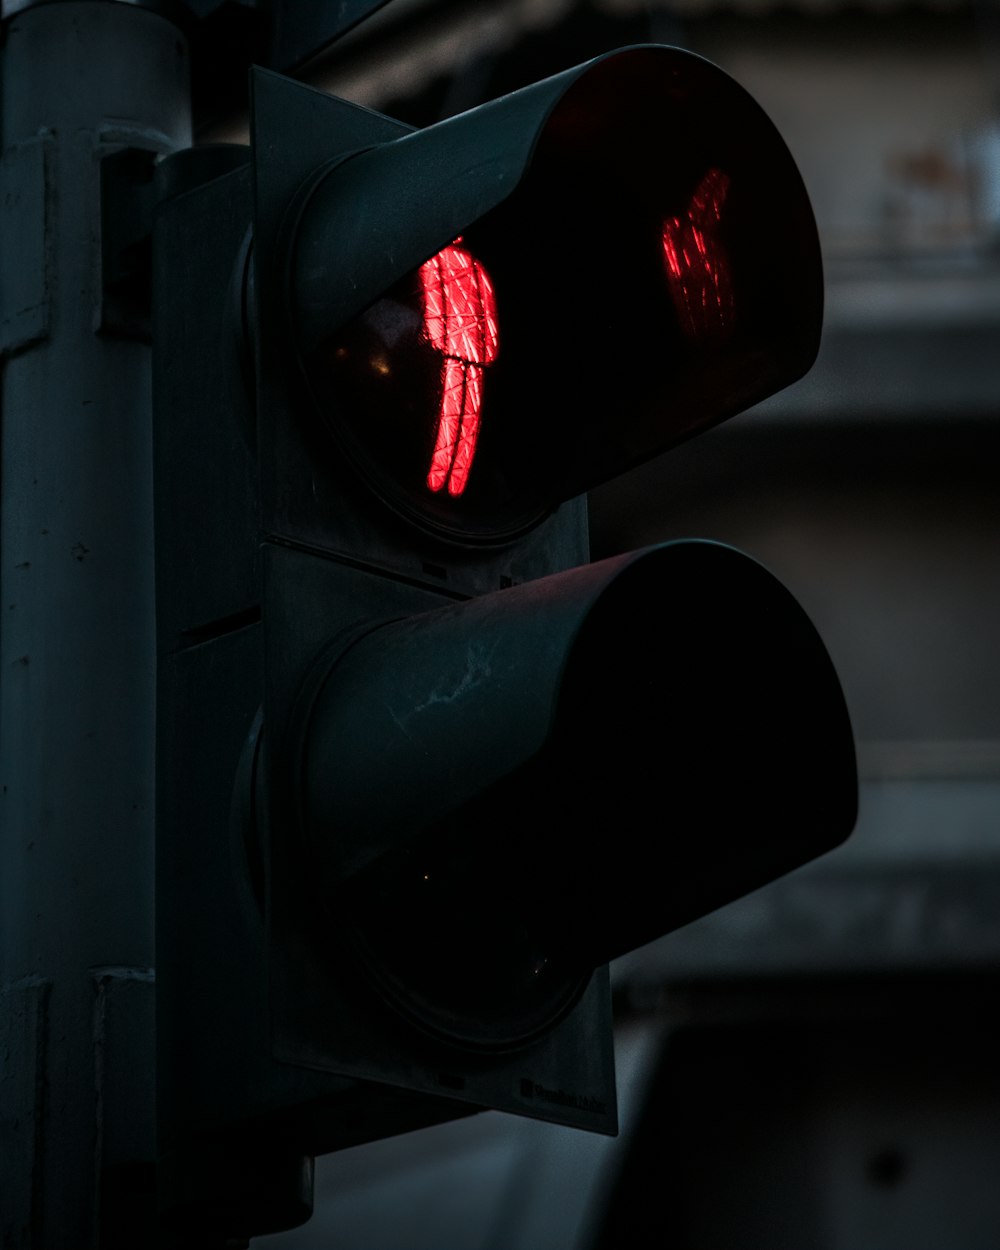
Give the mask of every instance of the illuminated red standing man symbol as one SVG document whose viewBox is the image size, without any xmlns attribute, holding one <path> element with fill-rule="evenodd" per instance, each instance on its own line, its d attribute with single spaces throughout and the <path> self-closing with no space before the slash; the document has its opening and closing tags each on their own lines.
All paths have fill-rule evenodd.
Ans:
<svg viewBox="0 0 1000 1250">
<path fill-rule="evenodd" d="M 480 428 L 485 368 L 496 359 L 498 348 L 498 320 L 493 285 L 483 265 L 461 246 L 459 238 L 423 264 L 419 271 L 422 298 L 424 338 L 443 355 L 441 392 L 434 448 L 426 481 L 431 491 L 447 490 L 450 495 L 459 497 L 466 488 Z"/>
<path fill-rule="evenodd" d="M 701 180 L 693 194 L 686 213 L 663 221 L 663 248 L 667 275 L 682 330 L 691 339 L 726 336 L 732 329 L 735 309 L 728 254 L 720 236 L 722 210 L 730 185 L 730 178 L 718 168 L 710 168 Z"/>
</svg>

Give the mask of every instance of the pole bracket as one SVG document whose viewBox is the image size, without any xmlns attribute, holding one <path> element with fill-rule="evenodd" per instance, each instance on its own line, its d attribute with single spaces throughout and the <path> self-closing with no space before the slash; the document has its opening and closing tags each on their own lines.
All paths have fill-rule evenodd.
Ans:
<svg viewBox="0 0 1000 1250">
<path fill-rule="evenodd" d="M 48 337 L 53 269 L 50 212 L 50 166 L 54 149 L 53 135 L 45 133 L 9 147 L 0 159 L 0 339 L 0 359 L 9 357 Z"/>
</svg>

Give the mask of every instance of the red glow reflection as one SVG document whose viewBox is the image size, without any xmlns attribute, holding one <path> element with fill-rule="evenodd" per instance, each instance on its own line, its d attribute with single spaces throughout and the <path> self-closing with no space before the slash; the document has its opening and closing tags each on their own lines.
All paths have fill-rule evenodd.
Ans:
<svg viewBox="0 0 1000 1250">
<path fill-rule="evenodd" d="M 730 184 L 730 177 L 717 168 L 710 168 L 698 184 L 685 214 L 663 220 L 663 248 L 668 279 L 683 333 L 689 338 L 716 337 L 731 330 L 735 311 L 728 255 L 718 235 L 722 209 Z"/>
<path fill-rule="evenodd" d="M 459 496 L 465 489 L 475 453 L 481 415 L 484 369 L 495 360 L 498 350 L 498 324 L 495 295 L 491 281 L 483 265 L 459 245 L 460 238 L 423 264 L 419 271 L 422 297 L 424 338 L 444 356 L 442 364 L 442 388 L 435 444 L 426 481 L 430 490 L 436 492 L 446 488 L 451 496 Z"/>
</svg>

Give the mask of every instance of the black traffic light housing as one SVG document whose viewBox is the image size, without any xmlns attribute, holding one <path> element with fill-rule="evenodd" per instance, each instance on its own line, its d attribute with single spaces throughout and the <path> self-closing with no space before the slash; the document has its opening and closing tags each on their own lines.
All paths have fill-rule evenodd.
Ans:
<svg viewBox="0 0 1000 1250">
<path fill-rule="evenodd" d="M 309 1156 L 490 1106 L 613 1133 L 616 1120 L 607 961 L 831 848 L 852 829 L 856 796 L 852 737 L 837 679 L 817 634 L 789 593 L 754 561 L 722 545 L 689 540 L 587 566 L 585 490 L 786 386 L 810 366 L 818 344 L 823 286 L 812 213 L 790 155 L 760 108 L 720 70 L 679 49 L 648 47 L 617 52 L 422 132 L 256 70 L 250 156 L 181 154 L 155 229 L 158 627 L 158 1008 L 162 1212 L 171 1226 L 245 1236 L 287 1226 L 309 1214 Z"/>
</svg>

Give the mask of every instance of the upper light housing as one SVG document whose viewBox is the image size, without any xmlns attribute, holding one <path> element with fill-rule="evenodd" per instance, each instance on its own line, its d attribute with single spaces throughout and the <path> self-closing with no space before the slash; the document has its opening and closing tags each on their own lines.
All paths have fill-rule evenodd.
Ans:
<svg viewBox="0 0 1000 1250">
<path fill-rule="evenodd" d="M 335 161 L 312 177 L 285 232 L 288 312 L 297 357 L 332 454 L 345 456 L 374 491 L 401 514 L 447 539 L 502 542 L 523 533 L 560 503 L 760 401 L 802 376 L 815 359 L 821 331 L 823 283 L 819 244 L 810 203 L 794 161 L 775 127 L 747 92 L 711 63 L 681 49 L 644 45 L 615 52 L 422 131 L 406 132 Z"/>
</svg>

